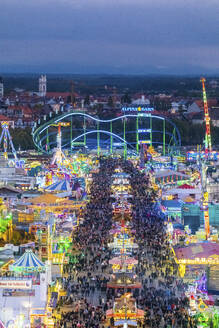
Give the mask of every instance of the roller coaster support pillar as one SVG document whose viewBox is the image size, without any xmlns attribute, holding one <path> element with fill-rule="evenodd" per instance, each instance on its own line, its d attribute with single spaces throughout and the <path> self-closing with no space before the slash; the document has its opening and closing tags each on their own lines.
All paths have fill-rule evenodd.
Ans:
<svg viewBox="0 0 219 328">
<path fill-rule="evenodd" d="M 113 143 L 112 128 L 112 120 L 110 123 L 110 134 L 111 132 L 110 139 L 110 152 L 112 155 L 113 151 Z"/>
<path fill-rule="evenodd" d="M 97 154 L 99 157 L 100 153 L 100 140 L 99 125 L 99 120 L 97 123 Z"/>
<path fill-rule="evenodd" d="M 150 117 L 150 146 L 152 146 L 152 117 Z"/>
<path fill-rule="evenodd" d="M 49 140 L 49 136 L 48 127 L 46 130 L 47 136 L 46 140 L 47 150 L 48 152 L 50 149 Z"/>
<path fill-rule="evenodd" d="M 83 125 L 84 133 L 84 146 L 86 146 L 86 124 L 85 115 L 84 117 L 84 121 Z"/>
<path fill-rule="evenodd" d="M 126 136 L 126 118 L 124 118 L 123 123 L 124 132 L 123 130 L 124 147 L 124 159 L 126 159 L 127 155 L 127 151 Z"/>
<path fill-rule="evenodd" d="M 163 120 L 163 156 L 165 156 L 165 120 Z"/>
<path fill-rule="evenodd" d="M 70 151 L 72 151 L 72 117 L 71 115 L 70 124 Z"/>
<path fill-rule="evenodd" d="M 138 130 L 139 122 L 138 121 L 139 119 L 137 115 L 136 122 L 136 151 L 138 155 L 139 151 L 139 134 Z"/>
</svg>

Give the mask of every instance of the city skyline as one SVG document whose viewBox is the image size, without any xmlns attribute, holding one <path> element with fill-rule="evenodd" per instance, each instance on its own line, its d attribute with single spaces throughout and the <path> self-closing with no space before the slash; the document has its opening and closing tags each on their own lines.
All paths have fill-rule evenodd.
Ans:
<svg viewBox="0 0 219 328">
<path fill-rule="evenodd" d="M 219 25 L 218 19 L 219 3 L 215 0 L 210 0 L 206 3 L 195 0 L 186 0 L 170 1 L 160 0 L 150 1 L 137 0 L 133 3 L 129 0 L 113 0 L 109 2 L 105 0 L 54 0 L 36 1 L 14 0 L 8 1 L 2 0 L 0 17 L 3 28 L 0 32 L 1 55 L 0 62 L 0 72 L 4 73 L 11 72 L 24 72 L 71 73 L 146 74 L 219 74 L 218 54 L 219 56 L 219 48 L 217 44 Z"/>
</svg>

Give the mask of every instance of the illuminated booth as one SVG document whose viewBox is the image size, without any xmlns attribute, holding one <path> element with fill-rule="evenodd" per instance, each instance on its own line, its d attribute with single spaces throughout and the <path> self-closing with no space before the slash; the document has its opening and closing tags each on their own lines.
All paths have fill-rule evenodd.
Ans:
<svg viewBox="0 0 219 328">
<path fill-rule="evenodd" d="M 49 272 L 49 267 L 39 260 L 32 250 L 26 250 L 26 252 L 16 261 L 9 266 L 9 271 L 7 274 L 0 277 L 0 304 L 2 305 L 0 308 L 0 317 L 7 327 L 15 327 L 30 328 L 30 315 L 36 309 L 41 309 L 40 313 L 44 312 L 44 316 L 39 317 L 38 316 L 32 317 L 32 321 L 38 320 L 36 321 L 43 323 L 43 319 L 46 314 L 47 296 L 47 288 L 50 281 Z"/>
<path fill-rule="evenodd" d="M 182 207 L 183 203 L 181 201 L 175 200 L 162 200 L 162 203 L 161 201 L 163 212 L 165 212 L 168 216 L 169 218 L 173 217 L 176 221 L 181 222 L 182 214 Z"/>
<path fill-rule="evenodd" d="M 219 273 L 219 246 L 217 243 L 213 243 L 209 242 L 207 243 L 201 242 L 203 243 L 197 243 L 194 245 L 178 248 L 173 249 L 173 251 L 176 263 L 179 264 L 179 272 L 182 278 L 185 275 L 186 271 L 186 266 L 191 265 L 202 265 L 206 267 L 211 266 L 215 268 Z"/>
<path fill-rule="evenodd" d="M 137 308 L 136 305 L 135 299 L 132 297 L 130 293 L 126 293 L 120 297 L 115 299 L 114 305 L 113 308 L 106 311 L 106 315 L 107 319 L 114 318 L 115 322 L 121 320 L 132 320 L 136 321 L 137 319 L 143 321 L 144 317 L 144 311 Z"/>
<path fill-rule="evenodd" d="M 113 288 L 117 289 L 121 288 L 128 289 L 132 289 L 141 288 L 142 284 L 138 281 L 137 276 L 138 275 L 131 273 L 133 272 L 117 272 L 116 274 L 112 274 L 110 278 L 110 280 L 107 284 L 107 288 Z"/>
</svg>

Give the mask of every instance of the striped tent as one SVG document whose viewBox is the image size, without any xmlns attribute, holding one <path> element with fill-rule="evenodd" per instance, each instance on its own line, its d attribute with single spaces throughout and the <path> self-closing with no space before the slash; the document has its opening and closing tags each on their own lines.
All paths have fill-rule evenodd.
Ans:
<svg viewBox="0 0 219 328">
<path fill-rule="evenodd" d="M 65 180 L 59 180 L 58 182 L 54 183 L 44 189 L 47 191 L 59 192 L 62 191 L 62 192 L 69 191 L 71 190 L 70 186 L 69 181 Z"/>
<path fill-rule="evenodd" d="M 0 328 L 6 328 L 2 321 L 0 319 Z"/>
<path fill-rule="evenodd" d="M 32 251 L 32 250 L 29 249 L 25 251 L 25 252 L 21 257 L 10 266 L 10 270 L 13 271 L 44 271 L 45 269 L 46 268 L 44 263 L 40 261 L 37 257 Z"/>
</svg>

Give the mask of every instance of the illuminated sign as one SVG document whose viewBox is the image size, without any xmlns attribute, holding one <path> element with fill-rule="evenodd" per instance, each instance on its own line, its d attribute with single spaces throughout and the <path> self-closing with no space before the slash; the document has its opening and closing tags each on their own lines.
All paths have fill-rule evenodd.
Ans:
<svg viewBox="0 0 219 328">
<path fill-rule="evenodd" d="M 152 142 L 149 140 L 141 140 L 140 139 L 139 144 L 150 144 Z"/>
<path fill-rule="evenodd" d="M 86 144 L 83 142 L 73 142 L 72 140 L 72 146 L 83 146 Z"/>
<path fill-rule="evenodd" d="M 151 113 L 138 113 L 138 116 L 141 117 L 151 117 Z"/>
<path fill-rule="evenodd" d="M 138 106 L 140 107 L 122 107 L 122 112 L 150 112 L 154 111 L 154 108 L 150 107 L 144 107 Z"/>
<path fill-rule="evenodd" d="M 151 131 L 151 129 L 138 129 L 138 133 L 150 133 Z"/>
<path fill-rule="evenodd" d="M 31 289 L 32 285 L 32 281 L 30 280 L 0 280 L 0 288 L 9 289 Z"/>
<path fill-rule="evenodd" d="M 117 143 L 113 143 L 113 146 L 124 146 L 126 144 L 118 142 Z"/>
</svg>

